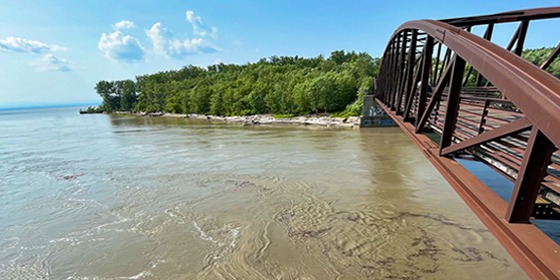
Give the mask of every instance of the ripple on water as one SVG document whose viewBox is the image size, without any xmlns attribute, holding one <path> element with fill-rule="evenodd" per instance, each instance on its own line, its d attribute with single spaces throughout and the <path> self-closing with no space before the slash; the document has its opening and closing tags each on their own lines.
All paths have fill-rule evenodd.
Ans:
<svg viewBox="0 0 560 280">
<path fill-rule="evenodd" d="M 474 218 L 463 218 L 466 207 L 461 208 L 454 197 L 448 200 L 454 205 L 426 205 L 435 202 L 447 203 L 448 196 L 440 200 L 422 197 L 422 192 L 431 188 L 434 183 L 431 173 L 420 167 L 400 172 L 395 167 L 418 165 L 423 156 L 401 146 L 406 136 L 376 134 L 375 144 L 384 147 L 378 151 L 361 136 L 370 133 L 294 130 L 213 128 L 207 124 L 201 129 L 158 126 L 156 119 L 140 119 L 140 124 L 113 123 L 97 132 L 102 136 L 91 140 L 87 129 L 79 133 L 60 135 L 86 135 L 82 145 L 72 139 L 59 142 L 69 144 L 69 150 L 63 145 L 39 148 L 24 138 L 11 151 L 1 150 L 0 173 L 8 184 L 0 186 L 1 219 L 0 236 L 0 279 L 448 279 L 481 278 L 512 279 L 523 278 L 521 270 Z M 56 142 L 57 133 L 50 135 L 49 145 Z"/>
<path fill-rule="evenodd" d="M 178 225 L 190 221 L 192 238 L 200 240 L 184 262 L 189 263 L 199 262 L 200 273 L 196 277 L 211 279 L 218 275 L 225 278 L 270 278 L 285 277 L 289 278 L 308 277 L 314 279 L 324 279 L 344 276 L 362 278 L 445 278 L 452 273 L 456 275 L 473 275 L 472 267 L 484 272 L 481 266 L 493 271 L 507 272 L 511 266 L 511 260 L 485 249 L 480 241 L 488 236 L 487 230 L 462 224 L 441 214 L 427 213 L 396 212 L 372 208 L 359 209 L 350 205 L 336 206 L 313 195 L 310 186 L 273 177 L 196 174 L 175 174 L 165 181 L 192 181 L 199 182 L 198 188 L 208 190 L 206 195 L 164 210 L 164 214 Z M 451 238 L 461 236 L 460 243 Z M 225 200 L 234 200 L 235 205 Z M 191 273 L 197 269 L 186 269 Z"/>
</svg>

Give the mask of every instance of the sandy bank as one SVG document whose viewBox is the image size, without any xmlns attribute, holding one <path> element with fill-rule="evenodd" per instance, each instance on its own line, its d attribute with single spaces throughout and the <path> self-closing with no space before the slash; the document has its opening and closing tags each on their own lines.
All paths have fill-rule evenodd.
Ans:
<svg viewBox="0 0 560 280">
<path fill-rule="evenodd" d="M 290 118 L 274 118 L 273 115 L 265 115 L 235 116 L 228 117 L 199 114 L 182 114 L 160 113 L 137 113 L 136 116 L 161 117 L 185 118 L 203 120 L 222 121 L 226 122 L 239 123 L 243 126 L 260 125 L 309 125 L 331 127 L 338 127 L 359 128 L 360 122 L 360 117 L 355 117 L 339 118 L 327 116 L 298 116 Z"/>
</svg>

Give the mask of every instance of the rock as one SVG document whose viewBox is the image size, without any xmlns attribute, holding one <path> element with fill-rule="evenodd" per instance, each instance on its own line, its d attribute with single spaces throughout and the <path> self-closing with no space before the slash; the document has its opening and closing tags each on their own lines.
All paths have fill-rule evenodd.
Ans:
<svg viewBox="0 0 560 280">
<path fill-rule="evenodd" d="M 152 112 L 154 113 L 150 113 L 149 116 L 152 117 L 159 117 L 164 115 L 163 112 Z"/>
</svg>

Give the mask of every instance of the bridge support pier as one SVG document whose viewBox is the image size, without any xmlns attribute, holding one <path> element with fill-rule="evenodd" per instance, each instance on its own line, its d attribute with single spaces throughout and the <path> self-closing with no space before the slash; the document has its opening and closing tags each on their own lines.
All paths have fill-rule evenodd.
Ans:
<svg viewBox="0 0 560 280">
<path fill-rule="evenodd" d="M 360 123 L 360 128 L 371 127 L 381 127 L 396 126 L 395 122 L 391 119 L 383 109 L 376 101 L 372 95 L 364 95 L 364 98 L 362 111 L 362 115 Z"/>
</svg>

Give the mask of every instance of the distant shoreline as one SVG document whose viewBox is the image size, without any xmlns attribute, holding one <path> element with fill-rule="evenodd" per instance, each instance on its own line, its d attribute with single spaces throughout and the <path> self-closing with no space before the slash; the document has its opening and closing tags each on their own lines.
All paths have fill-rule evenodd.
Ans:
<svg viewBox="0 0 560 280">
<path fill-rule="evenodd" d="M 79 103 L 57 104 L 53 104 L 47 103 L 49 104 L 41 104 L 19 105 L 3 105 L 0 109 L 0 110 L 4 111 L 23 110 L 39 109 L 60 108 L 74 107 L 93 106 L 99 106 L 99 103 Z"/>
<path fill-rule="evenodd" d="M 316 116 L 312 115 L 288 117 L 289 118 L 274 118 L 274 116 L 269 114 L 261 114 L 245 116 L 220 116 L 201 114 L 184 114 L 162 113 L 142 113 L 116 112 L 114 114 L 132 115 L 139 117 L 153 117 L 176 118 L 215 121 L 220 121 L 232 123 L 239 123 L 243 126 L 274 125 L 292 125 L 313 126 L 334 127 L 359 128 L 360 124 L 360 117 L 354 116 L 343 118 L 328 116 Z"/>
</svg>

